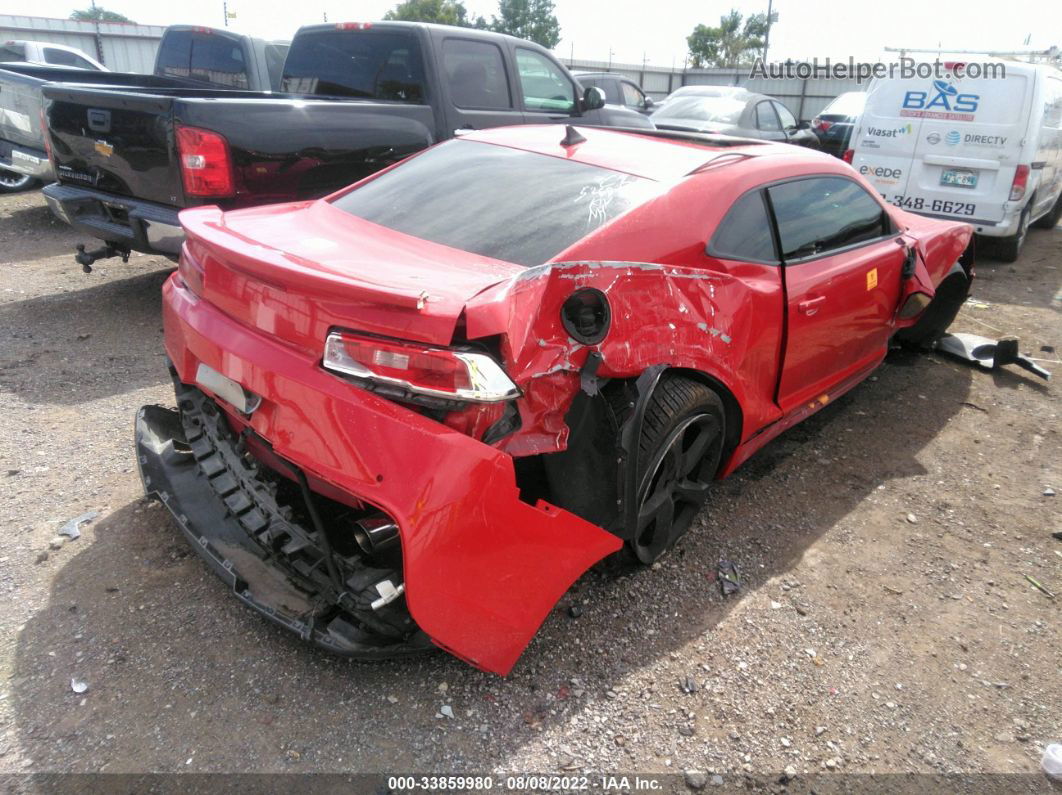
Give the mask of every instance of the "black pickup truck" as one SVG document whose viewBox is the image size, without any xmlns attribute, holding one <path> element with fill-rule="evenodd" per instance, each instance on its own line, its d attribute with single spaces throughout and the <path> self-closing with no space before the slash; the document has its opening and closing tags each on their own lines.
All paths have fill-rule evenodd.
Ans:
<svg viewBox="0 0 1062 795">
<path fill-rule="evenodd" d="M 206 87 L 265 91 L 279 88 L 283 63 L 288 47 L 288 42 L 271 42 L 226 30 L 184 25 L 172 25 L 166 29 L 159 44 L 153 76 L 32 63 L 0 62 L 0 192 L 24 190 L 40 180 L 52 181 L 54 173 L 45 149 L 44 132 L 41 126 L 42 87 L 49 82 L 88 84 L 114 91 L 188 87 L 193 89 Z M 0 60 L 15 55 L 11 47 L 0 47 Z M 64 57 L 77 58 L 75 54 L 59 51 Z M 45 56 L 54 48 L 44 48 Z"/>
<path fill-rule="evenodd" d="M 583 90 L 552 53 L 533 43 L 491 32 L 418 23 L 388 22 L 305 26 L 296 33 L 284 64 L 280 93 L 179 88 L 112 91 L 88 84 L 45 86 L 46 114 L 58 182 L 43 189 L 54 213 L 81 231 L 106 242 L 98 251 L 81 251 L 77 259 L 87 269 L 96 258 L 128 254 L 130 249 L 176 256 L 184 239 L 176 216 L 182 207 L 214 203 L 225 209 L 319 197 L 362 178 L 432 144 L 471 129 L 526 123 L 578 123 L 607 126 L 652 127 L 641 114 L 605 103 L 600 89 Z"/>
</svg>

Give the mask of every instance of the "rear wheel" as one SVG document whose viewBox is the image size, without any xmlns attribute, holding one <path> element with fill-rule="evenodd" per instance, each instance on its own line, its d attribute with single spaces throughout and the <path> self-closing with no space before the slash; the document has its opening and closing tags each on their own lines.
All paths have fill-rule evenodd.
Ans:
<svg viewBox="0 0 1062 795">
<path fill-rule="evenodd" d="M 12 171 L 0 169 L 0 193 L 11 193 L 25 190 L 36 184 L 37 180 L 32 177 Z"/>
<path fill-rule="evenodd" d="M 1053 229 L 1062 217 L 1062 194 L 1060 194 L 1053 207 L 1048 213 L 1037 220 L 1030 226 L 1040 229 Z"/>
<path fill-rule="evenodd" d="M 998 253 L 1001 260 L 1008 263 L 1013 263 L 1018 259 L 1028 234 L 1030 213 L 1030 205 L 1026 205 L 1022 212 L 1019 221 L 1018 232 L 1014 235 L 1004 238 L 1000 238 L 998 242 Z"/>
<path fill-rule="evenodd" d="M 937 341 L 945 334 L 968 296 L 970 288 L 970 280 L 963 268 L 957 264 L 936 289 L 933 299 L 915 324 L 896 333 L 895 340 L 905 347 L 917 350 L 927 351 L 932 349 Z"/>
<path fill-rule="evenodd" d="M 639 446 L 639 478 L 637 526 L 628 547 L 640 562 L 647 565 L 659 558 L 686 532 L 708 497 L 711 483 L 720 462 L 724 442 L 725 420 L 722 402 L 714 391 L 700 382 L 678 375 L 665 375 L 654 391 L 646 411 Z"/>
</svg>

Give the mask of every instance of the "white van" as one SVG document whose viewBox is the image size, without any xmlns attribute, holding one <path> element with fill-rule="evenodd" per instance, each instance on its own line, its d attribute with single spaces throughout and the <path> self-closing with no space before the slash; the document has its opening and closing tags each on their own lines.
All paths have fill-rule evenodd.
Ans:
<svg viewBox="0 0 1062 795">
<path fill-rule="evenodd" d="M 946 61 L 949 78 L 937 79 L 886 77 L 870 82 L 865 110 L 857 122 L 846 159 L 875 186 L 886 201 L 918 214 L 969 222 L 979 235 L 996 238 L 1000 256 L 1011 263 L 1018 257 L 1029 226 L 1053 228 L 1062 216 L 1062 72 L 1054 67 L 987 58 L 974 63 L 969 55 L 960 67 Z M 1005 70 L 1005 77 L 992 77 L 986 72 L 992 67 Z M 972 78 L 975 68 L 987 74 Z"/>
</svg>

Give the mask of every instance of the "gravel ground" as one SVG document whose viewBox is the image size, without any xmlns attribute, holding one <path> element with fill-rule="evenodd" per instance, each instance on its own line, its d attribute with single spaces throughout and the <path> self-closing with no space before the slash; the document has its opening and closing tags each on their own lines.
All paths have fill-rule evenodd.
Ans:
<svg viewBox="0 0 1062 795">
<path fill-rule="evenodd" d="M 1062 523 L 1053 491 L 1062 488 L 1057 390 L 1016 370 L 990 374 L 935 356 L 892 354 L 875 377 L 770 445 L 717 490 L 707 510 L 675 552 L 650 570 L 605 563 L 583 577 L 560 603 L 508 679 L 481 673 L 444 654 L 391 664 L 357 665 L 329 657 L 268 625 L 234 600 L 190 550 L 164 510 L 143 500 L 132 452 L 132 416 L 142 403 L 173 403 L 162 356 L 158 293 L 170 263 L 146 256 L 104 262 L 89 276 L 70 257 L 78 236 L 50 216 L 39 193 L 0 197 L 0 522 L 0 772 L 328 771 L 337 772 L 617 771 L 788 774 L 851 772 L 1036 772 L 1044 744 L 1062 739 L 1059 608 L 1062 591 Z M 1014 334 L 1059 373 L 1062 229 L 1034 232 L 1022 260 L 1013 267 L 983 260 L 975 294 L 956 324 L 962 331 Z M 739 594 L 723 599 L 713 573 L 720 557 L 736 562 L 746 580 Z M 55 539 L 62 522 L 91 510 L 100 513 L 75 542 Z M 1031 587 L 1026 574 L 1060 595 L 1055 601 Z M 88 684 L 85 693 L 72 693 L 71 678 Z"/>
</svg>

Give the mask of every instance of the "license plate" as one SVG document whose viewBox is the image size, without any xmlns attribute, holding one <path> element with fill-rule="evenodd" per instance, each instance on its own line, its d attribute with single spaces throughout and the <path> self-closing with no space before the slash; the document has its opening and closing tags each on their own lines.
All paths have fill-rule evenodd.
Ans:
<svg viewBox="0 0 1062 795">
<path fill-rule="evenodd" d="M 976 188 L 978 176 L 977 172 L 963 169 L 947 169 L 942 172 L 941 177 L 940 184 L 944 185 L 961 187 Z"/>
</svg>

